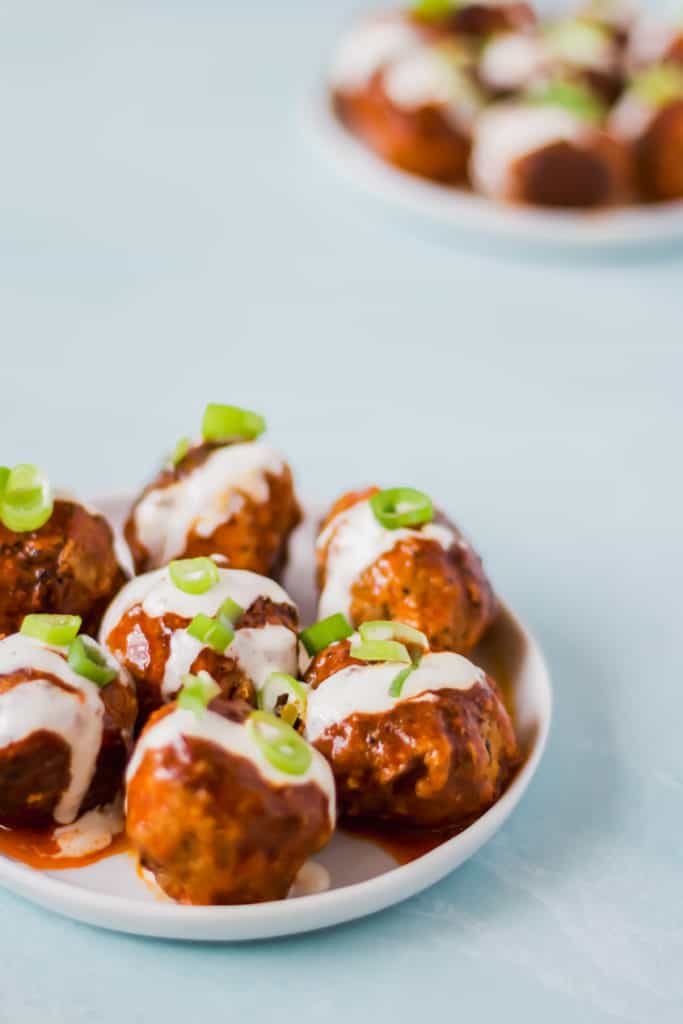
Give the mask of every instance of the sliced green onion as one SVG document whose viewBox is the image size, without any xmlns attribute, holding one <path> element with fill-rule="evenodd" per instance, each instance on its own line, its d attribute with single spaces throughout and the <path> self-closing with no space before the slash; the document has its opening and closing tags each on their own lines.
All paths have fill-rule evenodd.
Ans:
<svg viewBox="0 0 683 1024">
<path fill-rule="evenodd" d="M 455 0 L 417 0 L 412 5 L 412 13 L 418 17 L 425 20 L 436 20 L 447 17 L 457 6 Z"/>
<path fill-rule="evenodd" d="M 69 646 L 68 653 L 68 663 L 76 673 L 88 679 L 101 687 L 105 686 L 117 676 L 117 671 L 109 666 L 105 657 L 96 642 L 83 635 L 74 637 Z"/>
<path fill-rule="evenodd" d="M 247 728 L 262 754 L 273 767 L 287 774 L 294 775 L 304 775 L 312 762 L 312 750 L 296 731 L 283 721 L 265 710 L 252 711 L 247 722 Z"/>
<path fill-rule="evenodd" d="M 310 656 L 314 656 L 334 642 L 347 638 L 353 634 L 354 630 L 344 615 L 337 613 L 318 622 L 299 633 L 299 638 Z"/>
<path fill-rule="evenodd" d="M 182 437 L 177 442 L 174 449 L 169 458 L 170 464 L 175 467 L 181 462 L 189 450 L 192 444 L 191 438 L 187 437 Z"/>
<path fill-rule="evenodd" d="M 0 466 L 0 497 L 4 490 L 10 475 L 10 471 L 9 467 L 4 466 Z"/>
<path fill-rule="evenodd" d="M 420 631 L 400 622 L 379 620 L 366 622 L 359 626 L 359 632 L 362 641 L 396 640 L 404 644 L 420 647 L 424 650 L 428 649 L 429 643 L 425 634 Z"/>
<path fill-rule="evenodd" d="M 49 520 L 53 510 L 53 501 L 51 489 L 46 476 L 33 464 L 19 464 L 12 469 L 6 477 L 0 496 L 0 519 L 7 528 L 15 532 L 26 532 L 39 529 Z"/>
<path fill-rule="evenodd" d="M 201 556 L 196 558 L 190 559 L 175 560 L 170 562 L 168 568 L 170 579 L 177 588 L 186 593 L 197 595 L 205 593 L 220 581 L 219 571 L 215 564 L 210 558 Z"/>
<path fill-rule="evenodd" d="M 231 627 L 235 625 L 244 613 L 244 609 L 236 602 L 232 598 L 228 597 L 223 603 L 220 608 L 217 615 L 218 620 Z"/>
<path fill-rule="evenodd" d="M 289 674 L 279 672 L 273 672 L 268 677 L 264 685 L 258 693 L 258 704 L 259 708 L 275 715 L 293 727 L 298 722 L 305 722 L 307 707 L 307 694 L 305 686 Z"/>
<path fill-rule="evenodd" d="M 350 657 L 364 661 L 382 661 L 411 663 L 411 657 L 406 647 L 402 644 L 395 641 L 377 641 L 359 642 L 351 646 Z"/>
<path fill-rule="evenodd" d="M 202 434 L 205 440 L 218 442 L 236 439 L 252 440 L 260 436 L 266 429 L 266 421 L 262 416 L 254 412 L 234 406 L 211 403 L 206 406 L 202 423 Z"/>
<path fill-rule="evenodd" d="M 646 69 L 635 76 L 632 85 L 632 92 L 639 98 L 649 105 L 658 108 L 683 97 L 683 69 L 675 63 L 661 63 Z"/>
<path fill-rule="evenodd" d="M 408 677 L 414 672 L 416 667 L 415 665 L 411 665 L 398 673 L 393 680 L 389 689 L 389 696 L 396 698 L 400 698 L 404 684 Z"/>
<path fill-rule="evenodd" d="M 32 637 L 54 646 L 66 646 L 76 637 L 81 626 L 82 621 L 80 616 L 72 615 L 42 614 L 29 614 L 24 617 L 20 630 L 22 634 Z"/>
<path fill-rule="evenodd" d="M 530 92 L 529 97 L 532 102 L 543 105 L 559 107 L 585 120 L 598 122 L 604 118 L 606 109 L 603 103 L 590 88 L 582 84 L 561 79 L 555 79 Z"/>
<path fill-rule="evenodd" d="M 382 526 L 389 530 L 405 527 L 411 527 L 430 522 L 433 518 L 433 506 L 430 498 L 422 492 L 411 488 L 394 488 L 381 491 L 373 495 L 370 499 L 370 505 L 375 516 Z"/>
<path fill-rule="evenodd" d="M 180 708 L 194 712 L 197 717 L 201 717 L 212 700 L 220 694 L 220 687 L 207 672 L 203 671 L 196 675 L 184 674 L 181 678 L 183 685 L 177 697 L 177 703 Z"/>
<path fill-rule="evenodd" d="M 193 619 L 187 628 L 187 633 L 194 638 L 222 654 L 234 638 L 234 631 L 218 619 L 214 619 L 200 612 Z"/>
</svg>

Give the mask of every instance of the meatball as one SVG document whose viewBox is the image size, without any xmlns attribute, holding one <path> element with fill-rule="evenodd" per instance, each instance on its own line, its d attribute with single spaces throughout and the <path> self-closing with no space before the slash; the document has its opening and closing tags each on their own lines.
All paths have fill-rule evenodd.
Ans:
<svg viewBox="0 0 683 1024">
<path fill-rule="evenodd" d="M 131 678 L 105 651 L 96 648 L 107 667 L 117 675 L 101 687 L 71 668 L 65 647 L 51 646 L 30 636 L 15 634 L 0 640 L 0 822 L 1 826 L 41 828 L 68 824 L 87 811 L 112 802 L 122 789 L 123 775 L 131 745 L 137 705 Z"/>
<path fill-rule="evenodd" d="M 174 697 L 180 688 L 184 674 L 206 671 L 215 679 L 225 697 L 238 697 L 252 703 L 257 692 L 273 670 L 296 675 L 298 612 L 288 594 L 275 581 L 244 570 L 214 569 L 216 582 L 202 594 L 187 593 L 174 583 L 167 567 L 140 576 L 126 585 L 105 613 L 100 636 L 101 641 L 130 672 L 136 682 L 139 704 L 139 723 L 144 722 L 151 712 Z M 240 614 L 233 623 L 234 637 L 225 648 L 187 632 L 196 615 L 215 620 L 228 598 L 237 604 Z"/>
<path fill-rule="evenodd" d="M 459 34 L 482 38 L 497 33 L 531 28 L 535 23 L 536 17 L 531 5 L 523 2 L 503 2 L 498 4 L 492 3 L 465 3 L 453 5 L 457 8 L 444 19 L 449 29 Z"/>
<path fill-rule="evenodd" d="M 342 41 L 332 72 L 332 85 L 335 107 L 341 119 L 384 159 L 403 170 L 438 181 L 459 182 L 465 177 L 472 120 L 484 101 L 468 71 L 468 53 L 459 44 L 432 37 L 419 25 L 403 17 L 384 16 L 364 21 Z"/>
<path fill-rule="evenodd" d="M 275 576 L 284 569 L 289 536 L 301 518 L 290 468 L 274 449 L 257 440 L 231 443 L 202 442 L 190 448 L 175 464 L 167 466 L 144 491 L 131 510 L 124 531 L 138 573 L 161 567 L 172 559 L 206 555 L 219 556 L 232 567 Z"/>
<path fill-rule="evenodd" d="M 632 84 L 612 112 L 609 126 L 614 135 L 631 145 L 635 161 L 637 178 L 641 194 L 646 200 L 673 200 L 683 197 L 683 70 L 674 63 L 657 65 L 642 72 L 634 78 Z"/>
<path fill-rule="evenodd" d="M 500 796 L 520 756 L 513 728 L 494 681 L 462 656 L 452 653 L 427 653 L 413 670 L 398 662 L 363 662 L 350 657 L 351 642 L 345 639 L 315 657 L 305 676 L 310 686 L 306 735 L 331 764 L 336 783 L 341 815 L 409 826 L 439 829 L 461 825 L 484 812 Z"/>
<path fill-rule="evenodd" d="M 125 575 L 117 560 L 112 530 L 103 516 L 73 500 L 56 499 L 50 519 L 40 528 L 23 532 L 13 532 L 0 521 L 0 635 L 12 633 L 19 629 L 25 615 L 31 613 L 55 613 L 81 615 L 85 632 L 96 633 L 103 611 L 125 581 Z"/>
<path fill-rule="evenodd" d="M 607 205 L 625 201 L 631 194 L 631 164 L 627 148 L 601 130 L 591 121 L 568 109 L 559 106 L 519 102 L 493 105 L 480 118 L 476 127 L 469 173 L 476 188 L 491 198 L 550 207 L 580 208 Z"/>
<path fill-rule="evenodd" d="M 467 652 L 477 643 L 495 616 L 495 598 L 478 556 L 465 540 L 459 530 L 442 515 L 415 528 L 386 529 L 373 514 L 370 498 L 379 491 L 374 487 L 364 491 L 346 494 L 334 505 L 324 523 L 317 542 L 318 581 L 320 588 L 319 619 L 342 611 L 354 626 L 367 621 L 393 619 L 402 621 L 424 632 L 434 649 Z"/>
<path fill-rule="evenodd" d="M 156 712 L 140 738 L 127 774 L 127 831 L 144 867 L 152 872 L 165 893 L 179 902 L 194 904 L 243 904 L 285 898 L 305 860 L 326 845 L 335 827 L 335 794 L 333 778 L 325 759 L 296 734 L 273 718 L 275 743 L 281 730 L 286 730 L 285 743 L 298 745 L 298 775 L 273 764 L 253 727 L 252 715 L 270 718 L 238 701 L 229 702 L 217 697 L 202 715 L 171 705 Z M 259 721 L 256 726 L 267 731 L 273 726 Z"/>
</svg>

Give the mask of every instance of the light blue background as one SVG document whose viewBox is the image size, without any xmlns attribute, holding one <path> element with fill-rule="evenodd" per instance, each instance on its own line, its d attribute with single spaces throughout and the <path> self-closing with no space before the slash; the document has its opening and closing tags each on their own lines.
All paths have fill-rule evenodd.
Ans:
<svg viewBox="0 0 683 1024">
<path fill-rule="evenodd" d="M 350 2 L 166 3 L 4 3 L 0 11 L 0 342 L 2 354 L 1 462 L 42 462 L 59 483 L 91 494 L 139 485 L 179 435 L 194 430 L 206 399 L 233 401 L 267 411 L 273 436 L 294 462 L 302 492 L 326 500 L 364 481 L 412 482 L 432 492 L 476 538 L 499 589 L 539 635 L 550 662 L 557 694 L 555 727 L 544 764 L 518 812 L 493 842 L 459 872 L 417 899 L 364 921 L 307 937 L 233 947 L 162 943 L 100 932 L 54 917 L 10 895 L 0 895 L 0 1021 L 4 1024 L 289 1019 L 306 1022 L 466 1020 L 680 1022 L 683 984 L 681 685 L 681 411 L 683 262 L 680 252 L 600 258 L 561 256 L 470 239 L 459 243 L 361 197 L 317 160 L 296 118 L 300 105 Z"/>
</svg>

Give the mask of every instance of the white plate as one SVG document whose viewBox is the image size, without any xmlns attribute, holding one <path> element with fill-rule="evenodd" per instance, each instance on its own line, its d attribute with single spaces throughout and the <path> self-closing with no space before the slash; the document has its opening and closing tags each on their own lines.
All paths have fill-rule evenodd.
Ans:
<svg viewBox="0 0 683 1024">
<path fill-rule="evenodd" d="M 336 169 L 347 178 L 382 200 L 435 222 L 452 233 L 475 232 L 540 243 L 576 246 L 616 246 L 668 242 L 683 238 L 683 201 L 588 212 L 551 211 L 538 208 L 518 207 L 496 202 L 472 193 L 425 180 L 387 164 L 349 132 L 333 113 L 326 87 L 319 87 L 309 108 L 307 119 L 319 148 Z"/>
<path fill-rule="evenodd" d="M 538 767 L 549 730 L 552 698 L 548 673 L 538 645 L 510 611 L 505 608 L 478 660 L 494 670 L 502 655 L 503 667 L 512 684 L 518 730 L 527 761 L 500 801 L 465 831 L 407 865 L 398 867 L 389 855 L 369 841 L 341 833 L 314 859 L 328 870 L 331 880 L 330 891 L 277 902 L 235 907 L 185 907 L 157 898 L 137 874 L 133 856 L 121 853 L 84 868 L 58 871 L 39 871 L 0 855 L 0 883 L 9 889 L 53 911 L 90 924 L 121 931 L 167 938 L 205 940 L 246 940 L 292 934 L 340 923 L 375 912 L 405 899 L 435 883 L 468 859 L 501 827 L 519 801 Z M 314 519 L 311 514 L 293 539 L 291 564 L 285 583 L 309 620 L 314 608 L 312 551 Z M 99 507 L 117 524 L 129 502 L 120 498 L 98 502 Z"/>
</svg>

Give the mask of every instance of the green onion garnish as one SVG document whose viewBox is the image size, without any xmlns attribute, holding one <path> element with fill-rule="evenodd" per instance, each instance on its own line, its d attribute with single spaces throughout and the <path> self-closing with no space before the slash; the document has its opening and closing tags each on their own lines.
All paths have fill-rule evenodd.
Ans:
<svg viewBox="0 0 683 1024">
<path fill-rule="evenodd" d="M 185 674 L 181 677 L 183 685 L 177 697 L 177 703 L 180 708 L 194 712 L 197 717 L 201 717 L 212 700 L 219 695 L 221 691 L 218 685 L 207 672 L 203 671 L 197 675 Z"/>
<path fill-rule="evenodd" d="M 170 579 L 177 588 L 186 593 L 197 595 L 204 594 L 220 581 L 219 571 L 214 562 L 208 557 L 201 556 L 196 558 L 170 561 L 168 568 Z"/>
<path fill-rule="evenodd" d="M 20 630 L 22 634 L 35 638 L 45 643 L 56 646 L 66 646 L 76 637 L 81 626 L 82 621 L 80 616 L 72 615 L 44 614 L 29 614 L 24 617 Z"/>
<path fill-rule="evenodd" d="M 4 466 L 0 466 L 0 497 L 3 492 L 10 475 L 10 471 L 9 467 Z"/>
<path fill-rule="evenodd" d="M 320 621 L 304 630 L 299 634 L 299 638 L 309 655 L 313 657 L 332 643 L 347 638 L 353 634 L 354 630 L 342 613 L 337 613 Z"/>
<path fill-rule="evenodd" d="M 235 439 L 246 440 L 253 440 L 260 436 L 266 429 L 266 421 L 262 416 L 254 412 L 234 406 L 209 403 L 205 410 L 202 423 L 202 435 L 205 440 L 217 442 L 228 441 Z"/>
<path fill-rule="evenodd" d="M 359 632 L 362 641 L 372 641 L 395 640 L 411 646 L 416 646 L 424 650 L 428 650 L 429 642 L 424 633 L 401 622 L 379 620 L 365 622 L 359 626 Z"/>
<path fill-rule="evenodd" d="M 660 108 L 674 101 L 683 97 L 683 69 L 675 63 L 661 63 L 646 69 L 634 77 L 632 85 L 632 92 L 651 107 Z"/>
<path fill-rule="evenodd" d="M 187 633 L 194 638 L 222 654 L 234 638 L 234 631 L 218 619 L 214 619 L 200 612 L 193 619 L 187 628 Z"/>
<path fill-rule="evenodd" d="M 74 638 L 69 645 L 68 656 L 68 663 L 76 673 L 88 679 L 101 687 L 105 686 L 117 676 L 117 671 L 109 666 L 105 657 L 98 645 L 88 637 L 80 635 Z"/>
<path fill-rule="evenodd" d="M 26 532 L 39 529 L 49 520 L 53 510 L 53 501 L 51 489 L 46 476 L 33 464 L 18 464 L 4 476 L 4 483 L 0 495 L 0 519 L 7 528 L 15 532 Z"/>
<path fill-rule="evenodd" d="M 223 603 L 218 611 L 217 618 L 227 626 L 231 627 L 235 625 L 244 613 L 244 609 L 236 602 L 232 598 L 228 597 Z"/>
<path fill-rule="evenodd" d="M 268 677 L 264 685 L 258 693 L 258 704 L 259 708 L 275 715 L 293 727 L 298 722 L 304 722 L 306 717 L 307 703 L 307 694 L 305 686 L 289 674 L 278 672 L 272 672 Z"/>
<path fill-rule="evenodd" d="M 446 17 L 456 8 L 457 4 L 454 0 L 417 0 L 412 5 L 412 13 L 419 18 L 426 20 L 438 20 Z"/>
<path fill-rule="evenodd" d="M 559 107 L 585 120 L 597 122 L 605 118 L 606 108 L 602 102 L 591 89 L 582 84 L 561 79 L 555 79 L 530 92 L 529 97 L 531 101 L 538 104 Z"/>
<path fill-rule="evenodd" d="M 359 642 L 351 646 L 350 656 L 358 660 L 373 662 L 378 661 L 411 663 L 411 657 L 406 647 L 402 644 L 395 641 L 378 641 Z"/>
<path fill-rule="evenodd" d="M 571 65 L 588 65 L 600 61 L 610 44 L 610 38 L 606 28 L 592 21 L 577 18 L 561 20 L 551 25 L 546 32 L 547 44 L 552 56 Z"/>
<path fill-rule="evenodd" d="M 416 667 L 415 665 L 411 665 L 398 673 L 393 680 L 389 689 L 389 696 L 396 698 L 400 698 L 404 684 L 408 677 L 414 672 Z"/>
<path fill-rule="evenodd" d="M 282 720 L 263 710 L 252 711 L 247 722 L 247 727 L 251 736 L 263 755 L 273 767 L 287 774 L 294 775 L 304 775 L 312 762 L 312 751 L 308 744 L 300 737 L 298 733 Z"/>
<path fill-rule="evenodd" d="M 433 506 L 430 498 L 422 492 L 411 488 L 395 488 L 377 492 L 370 499 L 370 505 L 375 516 L 382 526 L 389 530 L 404 527 L 412 527 L 429 522 L 433 519 Z"/>
<path fill-rule="evenodd" d="M 192 444 L 191 438 L 187 437 L 182 437 L 177 442 L 174 449 L 169 458 L 170 464 L 175 467 L 181 462 L 189 450 Z"/>
</svg>

